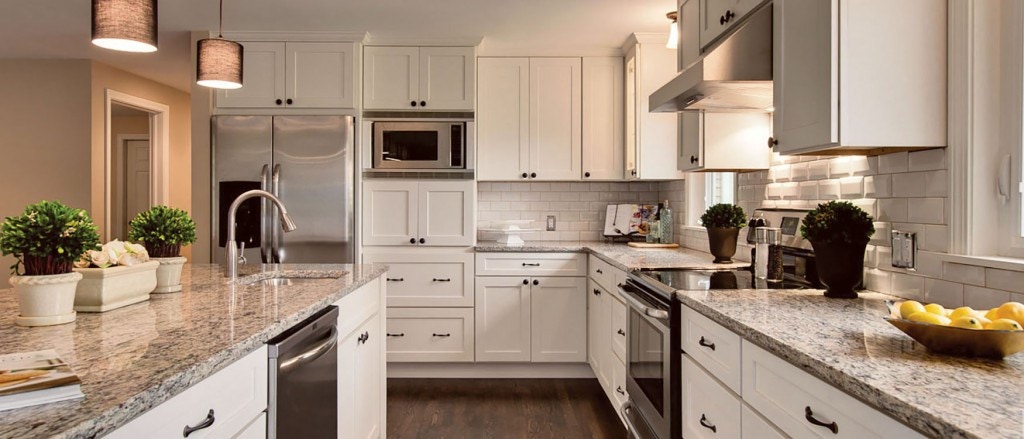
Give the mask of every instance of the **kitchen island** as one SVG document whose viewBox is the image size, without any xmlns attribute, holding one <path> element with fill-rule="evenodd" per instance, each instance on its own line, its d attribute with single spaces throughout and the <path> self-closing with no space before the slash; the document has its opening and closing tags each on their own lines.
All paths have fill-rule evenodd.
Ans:
<svg viewBox="0 0 1024 439">
<path fill-rule="evenodd" d="M 18 309 L 13 291 L 0 291 L 0 353 L 54 349 L 81 378 L 84 399 L 23 408 L 0 413 L 0 438 L 54 437 L 63 438 L 84 438 L 101 437 L 255 350 L 274 337 L 382 275 L 388 269 L 383 265 L 285 265 L 274 266 L 242 266 L 240 278 L 233 284 L 228 283 L 221 268 L 215 265 L 186 265 L 182 275 L 183 292 L 152 295 L 151 300 L 105 313 L 79 313 L 76 322 L 59 326 L 32 328 L 16 327 L 13 321 Z M 311 277 L 293 285 L 277 286 L 258 281 L 276 274 L 294 277 Z"/>
</svg>

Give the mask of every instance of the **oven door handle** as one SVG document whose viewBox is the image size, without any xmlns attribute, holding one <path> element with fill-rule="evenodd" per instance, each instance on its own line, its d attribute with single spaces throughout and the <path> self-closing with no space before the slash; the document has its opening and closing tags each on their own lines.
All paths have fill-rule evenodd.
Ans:
<svg viewBox="0 0 1024 439">
<path fill-rule="evenodd" d="M 626 424 L 627 428 L 627 437 L 632 438 L 637 437 L 638 430 L 632 421 L 629 414 L 632 408 L 632 404 L 628 401 L 621 406 L 620 411 Z"/>
<path fill-rule="evenodd" d="M 669 316 L 668 311 L 652 308 L 643 303 L 623 288 L 623 284 L 618 284 L 616 287 L 619 292 L 631 307 L 642 312 L 646 315 L 653 318 L 661 320 L 668 320 Z"/>
</svg>

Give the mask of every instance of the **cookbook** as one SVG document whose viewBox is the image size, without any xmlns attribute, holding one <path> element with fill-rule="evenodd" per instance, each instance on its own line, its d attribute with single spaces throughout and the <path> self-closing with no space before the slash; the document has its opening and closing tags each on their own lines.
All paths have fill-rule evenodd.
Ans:
<svg viewBox="0 0 1024 439">
<path fill-rule="evenodd" d="M 79 378 L 54 350 L 39 351 L 0 355 L 0 411 L 85 397 L 80 388 L 81 382 Z"/>
</svg>

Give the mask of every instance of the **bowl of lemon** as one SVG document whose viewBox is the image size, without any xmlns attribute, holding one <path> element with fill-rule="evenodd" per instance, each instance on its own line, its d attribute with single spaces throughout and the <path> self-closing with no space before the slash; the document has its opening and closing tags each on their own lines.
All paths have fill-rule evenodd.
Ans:
<svg viewBox="0 0 1024 439">
<path fill-rule="evenodd" d="M 1008 302 L 998 307 L 987 310 L 975 310 L 969 307 L 961 307 L 954 309 L 947 309 L 938 304 L 923 304 L 912 299 L 897 303 L 887 302 L 891 314 L 884 319 L 933 352 L 950 355 L 967 357 L 1002 358 L 1024 351 L 1024 304 L 1017 302 Z"/>
</svg>

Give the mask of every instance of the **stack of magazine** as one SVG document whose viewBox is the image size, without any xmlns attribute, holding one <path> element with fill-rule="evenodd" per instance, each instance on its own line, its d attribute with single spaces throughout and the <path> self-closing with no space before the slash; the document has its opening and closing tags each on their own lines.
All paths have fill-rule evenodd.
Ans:
<svg viewBox="0 0 1024 439">
<path fill-rule="evenodd" d="M 60 359 L 54 350 L 47 350 L 6 355 L 0 355 L 0 410 L 8 410 L 23 407 L 50 403 L 85 397 L 80 388 L 81 381 L 65 362 Z"/>
</svg>

